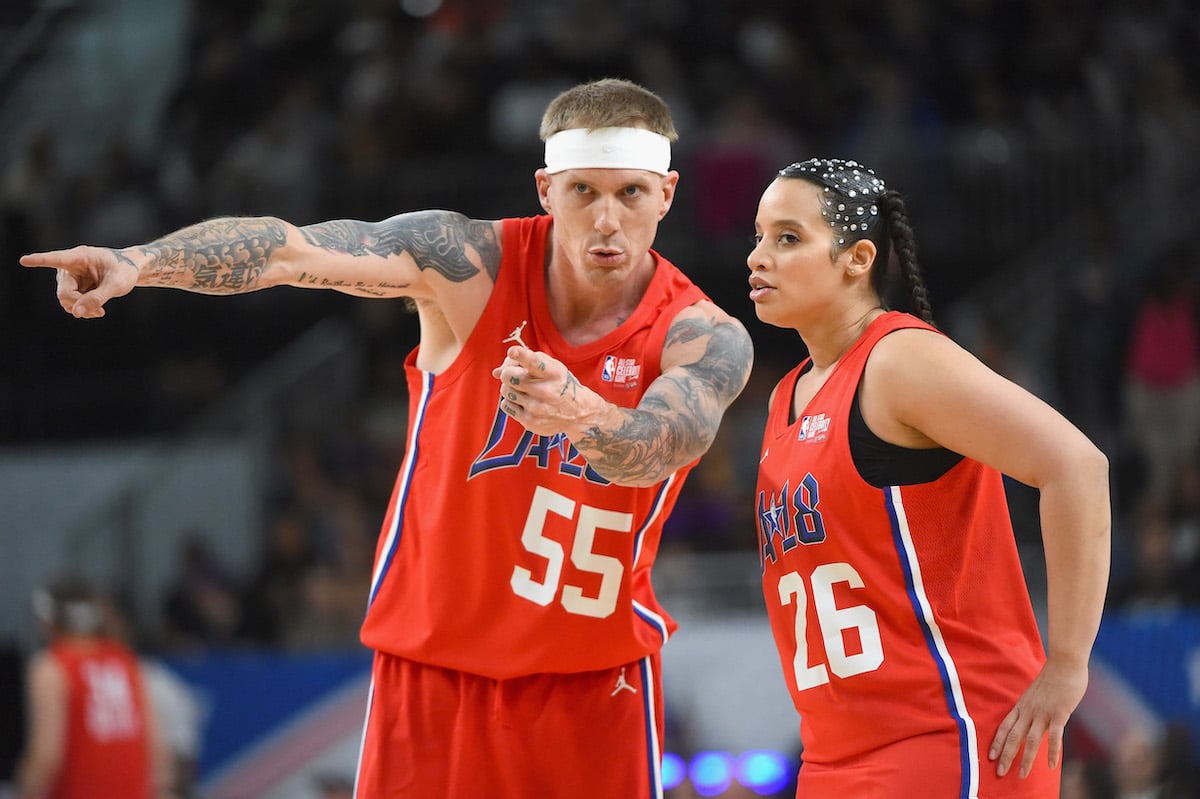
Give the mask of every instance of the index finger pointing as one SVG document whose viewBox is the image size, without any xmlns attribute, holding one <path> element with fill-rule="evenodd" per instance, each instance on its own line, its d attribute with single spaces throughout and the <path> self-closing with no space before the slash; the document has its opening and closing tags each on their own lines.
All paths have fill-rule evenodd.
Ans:
<svg viewBox="0 0 1200 799">
<path fill-rule="evenodd" d="M 19 262 L 22 266 L 31 267 L 58 268 L 64 268 L 70 264 L 72 259 L 67 256 L 67 251 L 57 251 L 55 252 L 38 252 L 25 254 L 19 257 Z"/>
<path fill-rule="evenodd" d="M 98 248 L 85 245 L 79 245 L 69 249 L 41 252 L 28 253 L 19 257 L 19 264 L 28 267 L 42 267 L 64 269 L 82 273 L 88 269 L 101 258 L 105 248 Z"/>
<path fill-rule="evenodd" d="M 32 253 L 20 256 L 19 262 L 22 266 L 29 267 L 51 267 L 53 265 L 44 253 Z"/>
</svg>

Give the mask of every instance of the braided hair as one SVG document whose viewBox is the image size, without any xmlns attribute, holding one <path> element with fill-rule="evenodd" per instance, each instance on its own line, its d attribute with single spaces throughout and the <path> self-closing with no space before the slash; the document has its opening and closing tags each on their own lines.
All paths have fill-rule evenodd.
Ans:
<svg viewBox="0 0 1200 799">
<path fill-rule="evenodd" d="M 913 312 L 927 323 L 934 324 L 928 293 L 917 259 L 915 238 L 901 193 L 887 188 L 871 169 L 851 160 L 813 158 L 787 166 L 778 172 L 778 177 L 800 179 L 822 188 L 822 215 L 834 233 L 833 252 L 835 256 L 863 238 L 875 244 L 877 252 L 871 275 L 871 284 L 882 305 L 886 292 L 886 265 L 894 249 L 908 290 Z"/>
</svg>

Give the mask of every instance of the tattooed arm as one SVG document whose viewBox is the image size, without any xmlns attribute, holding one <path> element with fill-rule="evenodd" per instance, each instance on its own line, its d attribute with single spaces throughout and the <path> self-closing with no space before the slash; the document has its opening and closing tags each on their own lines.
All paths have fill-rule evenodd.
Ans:
<svg viewBox="0 0 1200 799">
<path fill-rule="evenodd" d="M 750 337 L 740 322 L 706 301 L 682 310 L 670 325 L 662 355 L 662 371 L 633 410 L 616 406 L 583 385 L 559 362 L 520 346 L 511 347 L 505 364 L 493 371 L 501 384 L 502 408 L 531 431 L 545 435 L 564 432 L 594 470 L 609 481 L 624 485 L 653 485 L 708 451 L 724 412 L 744 388 L 753 362 Z"/>
<path fill-rule="evenodd" d="M 358 296 L 431 298 L 451 284 L 462 284 L 480 276 L 490 284 L 498 270 L 500 255 L 497 223 L 475 221 L 450 211 L 420 211 L 400 215 L 378 222 L 339 220 L 298 227 L 272 217 L 212 219 L 180 230 L 148 244 L 121 249 L 82 246 L 55 252 L 30 254 L 21 258 L 22 265 L 58 269 L 58 298 L 64 309 L 78 317 L 104 316 L 104 303 L 139 286 L 171 287 L 208 294 L 237 294 L 279 285 L 331 289 Z"/>
</svg>

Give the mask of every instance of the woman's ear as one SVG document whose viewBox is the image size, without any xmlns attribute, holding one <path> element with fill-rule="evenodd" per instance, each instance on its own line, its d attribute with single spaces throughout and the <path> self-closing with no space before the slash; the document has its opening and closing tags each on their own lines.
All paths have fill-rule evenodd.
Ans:
<svg viewBox="0 0 1200 799">
<path fill-rule="evenodd" d="M 875 260 L 877 249 L 872 241 L 865 239 L 857 240 L 846 252 L 848 256 L 846 271 L 852 276 L 864 274 L 870 269 Z"/>
</svg>

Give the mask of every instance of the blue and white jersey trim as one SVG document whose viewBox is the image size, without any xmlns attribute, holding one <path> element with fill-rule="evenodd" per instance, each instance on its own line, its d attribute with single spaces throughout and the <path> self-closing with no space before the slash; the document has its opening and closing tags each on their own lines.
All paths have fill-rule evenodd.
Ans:
<svg viewBox="0 0 1200 799">
<path fill-rule="evenodd" d="M 971 799 L 978 794 L 980 762 L 975 724 L 967 710 L 957 669 L 946 645 L 926 593 L 921 568 L 909 529 L 900 486 L 885 488 L 885 500 L 892 525 L 894 540 L 905 577 L 911 606 L 921 626 L 930 654 L 938 668 L 948 708 L 959 730 L 962 777 L 959 794 L 961 799 Z"/>
<path fill-rule="evenodd" d="M 410 483 L 419 455 L 419 441 L 434 383 L 433 373 L 423 372 L 422 377 L 422 384 L 415 421 L 410 432 L 405 459 L 401 467 L 395 512 L 390 520 L 388 532 L 373 575 L 369 597 L 368 606 L 372 603 L 390 566 L 399 542 L 401 521 L 404 517 L 405 508 L 409 497 Z"/>
</svg>

